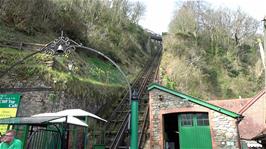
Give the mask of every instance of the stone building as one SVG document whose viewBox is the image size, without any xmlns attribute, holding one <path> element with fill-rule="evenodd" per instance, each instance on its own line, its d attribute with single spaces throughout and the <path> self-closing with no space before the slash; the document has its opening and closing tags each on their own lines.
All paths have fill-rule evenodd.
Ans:
<svg viewBox="0 0 266 149">
<path fill-rule="evenodd" d="M 265 90 L 263 90 L 260 92 L 252 98 L 248 98 L 230 99 L 224 100 L 208 101 L 211 103 L 216 105 L 230 110 L 240 114 L 244 116 L 243 120 L 239 123 L 239 130 L 240 138 L 244 144 L 245 143 L 248 147 L 260 147 L 263 145 L 264 149 L 266 146 L 266 97 Z M 255 142 L 249 140 L 254 140 L 260 143 L 261 144 L 259 144 Z"/>
<path fill-rule="evenodd" d="M 202 149 L 207 149 L 211 148 L 216 149 L 238 149 L 240 145 L 239 139 L 238 126 L 242 118 L 242 115 L 199 99 L 193 97 L 164 87 L 157 84 L 151 84 L 148 89 L 149 91 L 150 124 L 150 149 L 157 149 L 171 148 L 178 149 L 189 149 L 193 148 Z"/>
</svg>

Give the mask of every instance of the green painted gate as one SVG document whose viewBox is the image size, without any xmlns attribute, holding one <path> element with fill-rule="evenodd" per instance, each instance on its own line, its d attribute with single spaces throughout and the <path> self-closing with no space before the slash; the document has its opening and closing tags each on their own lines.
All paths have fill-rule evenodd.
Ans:
<svg viewBox="0 0 266 149">
<path fill-rule="evenodd" d="M 208 113 L 182 113 L 178 115 L 178 119 L 179 137 L 180 149 L 212 149 L 212 144 L 210 131 Z"/>
</svg>

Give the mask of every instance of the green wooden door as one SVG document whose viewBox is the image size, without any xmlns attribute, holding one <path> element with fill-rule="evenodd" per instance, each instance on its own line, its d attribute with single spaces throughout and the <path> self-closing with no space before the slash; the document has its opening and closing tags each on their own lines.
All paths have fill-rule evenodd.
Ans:
<svg viewBox="0 0 266 149">
<path fill-rule="evenodd" d="M 178 119 L 179 137 L 180 149 L 212 149 L 212 146 L 211 137 L 209 124 L 208 113 L 183 113 L 178 115 Z"/>
</svg>

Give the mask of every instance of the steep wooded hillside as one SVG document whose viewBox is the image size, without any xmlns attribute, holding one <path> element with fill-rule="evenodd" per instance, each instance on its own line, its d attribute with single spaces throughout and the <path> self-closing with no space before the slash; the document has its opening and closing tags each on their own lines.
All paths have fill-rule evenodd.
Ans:
<svg viewBox="0 0 266 149">
<path fill-rule="evenodd" d="M 169 32 L 163 36 L 164 44 L 164 53 L 161 66 L 163 82 L 167 86 L 207 100 L 212 99 L 239 98 L 239 96 L 246 97 L 250 97 L 257 93 L 264 86 L 264 73 L 260 58 L 257 39 L 259 38 L 258 32 L 259 22 L 239 9 L 234 11 L 226 8 L 213 9 L 210 5 L 202 1 L 198 2 L 190 1 L 180 5 L 175 14 L 169 26 Z"/>
<path fill-rule="evenodd" d="M 143 12 L 144 8 L 139 2 L 133 3 L 126 0 L 114 0 L 110 1 L 106 0 L 77 0 L 73 1 L 65 0 L 59 0 L 55 1 L 47 0 L 28 0 L 27 2 L 19 0 L 0 0 L 0 44 L 12 42 L 23 43 L 40 43 L 45 44 L 60 36 L 60 32 L 64 30 L 64 35 L 86 46 L 100 51 L 115 61 L 126 74 L 131 82 L 143 67 L 146 61 L 155 53 L 156 49 L 155 43 L 149 41 L 149 34 L 138 25 L 137 23 Z M 63 56 L 53 56 L 41 53 L 34 56 L 24 61 L 15 67 L 0 79 L 0 88 L 40 88 L 38 87 L 52 88 L 52 91 L 30 92 L 23 93 L 22 109 L 28 109 L 33 111 L 20 111 L 19 115 L 28 115 L 41 112 L 56 111 L 67 108 L 80 108 L 94 112 L 98 110 L 107 100 L 116 100 L 120 98 L 120 93 L 125 88 L 126 83 L 120 72 L 108 61 L 102 57 L 94 53 L 81 49 L 77 49 L 75 53 Z M 3 74 L 5 70 L 16 62 L 31 53 L 37 49 L 23 50 L 8 48 L 0 48 L 0 73 Z M 69 64 L 72 64 L 72 70 L 68 68 Z"/>
</svg>

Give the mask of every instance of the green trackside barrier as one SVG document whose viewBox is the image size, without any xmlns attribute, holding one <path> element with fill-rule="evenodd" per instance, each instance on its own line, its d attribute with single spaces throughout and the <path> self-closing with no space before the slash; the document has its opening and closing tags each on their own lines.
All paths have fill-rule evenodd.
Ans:
<svg viewBox="0 0 266 149">
<path fill-rule="evenodd" d="M 95 144 L 94 146 L 93 144 L 93 149 L 105 149 L 105 145 L 103 144 Z"/>
<path fill-rule="evenodd" d="M 247 143 L 245 141 L 241 141 L 241 149 L 248 149 Z"/>
<path fill-rule="evenodd" d="M 29 129 L 29 125 L 25 125 L 27 126 L 24 126 L 23 137 L 22 138 L 23 148 L 26 148 L 27 142 L 28 133 Z"/>
<path fill-rule="evenodd" d="M 88 127 L 84 128 L 84 149 L 87 149 L 88 143 L 89 145 L 88 139 L 87 135 L 88 137 L 88 128 L 86 128 Z M 88 118 L 86 115 L 85 119 L 85 123 L 89 125 L 88 122 L 89 124 L 88 119 Z"/>
<path fill-rule="evenodd" d="M 73 139 L 72 137 L 73 141 L 73 149 L 77 149 L 77 136 L 78 138 L 77 133 L 77 129 L 75 126 L 72 131 L 72 133 Z"/>
</svg>

